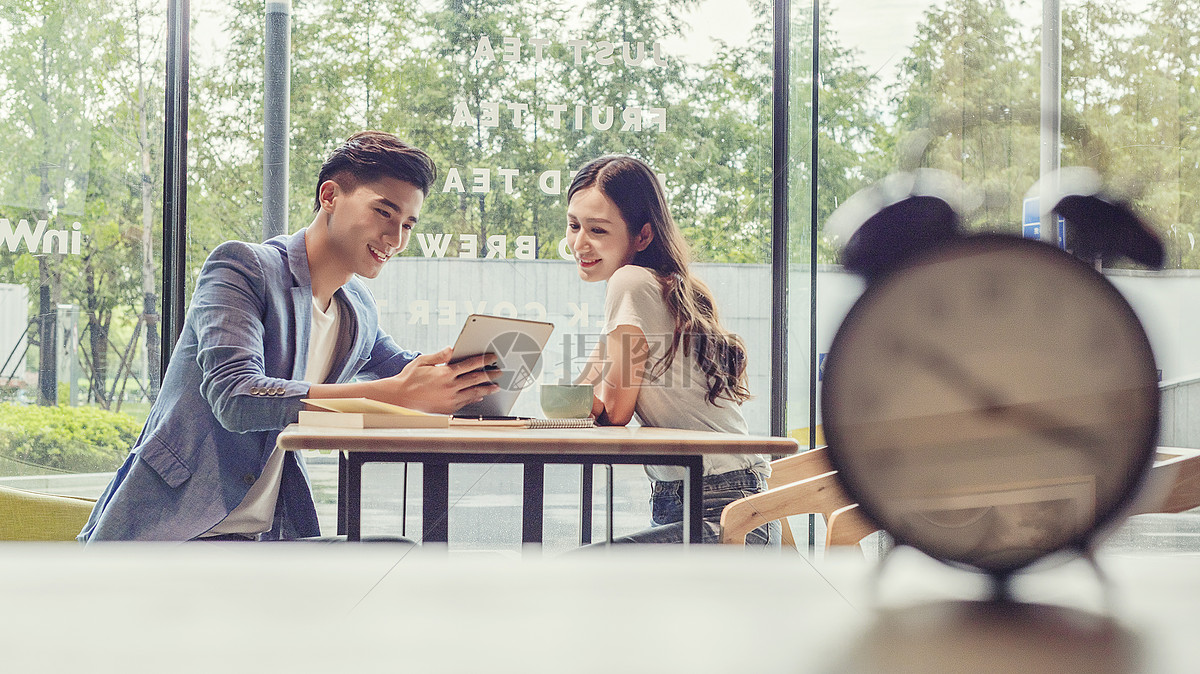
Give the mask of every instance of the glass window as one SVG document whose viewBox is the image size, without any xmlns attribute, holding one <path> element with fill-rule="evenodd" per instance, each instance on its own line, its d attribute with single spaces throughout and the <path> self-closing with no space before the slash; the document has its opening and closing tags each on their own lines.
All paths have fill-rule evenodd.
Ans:
<svg viewBox="0 0 1200 674">
<path fill-rule="evenodd" d="M 864 182 L 893 171 L 922 167 L 946 170 L 980 193 L 981 205 L 966 224 L 969 230 L 1037 236 L 1036 203 L 1030 206 L 1028 192 L 1041 175 L 1040 146 L 1045 142 L 1058 147 L 1061 166 L 1090 166 L 1144 214 L 1161 237 L 1167 251 L 1166 271 L 1146 272 L 1121 263 L 1102 271 L 1131 302 L 1148 332 L 1160 369 L 1164 402 L 1160 445 L 1198 447 L 1187 398 L 1200 380 L 1200 366 L 1193 347 L 1200 335 L 1193 307 L 1200 298 L 1196 275 L 1200 174 L 1200 135 L 1195 111 L 1200 103 L 1200 41 L 1194 9 L 1186 3 L 1152 0 L 1129 2 L 1065 0 L 1061 3 L 1061 138 L 1044 137 L 1041 126 L 1042 2 L 1021 3 L 998 0 L 859 0 L 825 3 L 830 12 L 822 17 L 820 130 L 831 142 L 821 146 L 817 191 L 829 200 L 842 199 Z M 822 234 L 817 243 L 822 268 L 818 271 L 818 352 L 826 351 L 838 324 L 862 289 L 862 282 L 835 266 L 834 242 Z M 1132 545 L 1149 545 L 1151 539 L 1128 535 Z M 818 208 L 823 224 L 829 205 L 823 199 Z M 838 80 L 848 73 L 857 73 L 859 80 Z"/>
<path fill-rule="evenodd" d="M 0 183 L 0 484 L 91 496 L 97 495 L 133 444 L 158 385 L 162 133 L 165 35 L 162 3 L 140 0 L 101 3 L 88 0 L 62 0 L 43 3 L 4 3 L 0 13 Z"/>
<path fill-rule="evenodd" d="M 645 159 L 664 179 L 673 215 L 692 244 L 698 275 L 713 289 L 724 324 L 746 340 L 750 353 L 750 387 L 756 398 L 744 407 L 753 433 L 769 431 L 770 296 L 772 44 L 769 3 L 757 1 L 730 13 L 728 5 L 714 1 L 684 5 L 656 0 L 627 0 L 618 5 L 596 2 L 497 2 L 493 0 L 420 4 L 359 0 L 339 3 L 297 3 L 292 13 L 290 232 L 309 224 L 318 168 L 329 151 L 351 133 L 368 127 L 391 131 L 430 152 L 441 170 L 408 250 L 371 283 L 385 327 L 404 346 L 430 351 L 452 343 L 469 313 L 487 313 L 550 321 L 557 326 L 538 381 L 574 378 L 598 338 L 603 318 L 603 284 L 582 283 L 565 247 L 565 194 L 575 169 L 606 153 L 630 153 Z M 194 273 L 213 245 L 230 238 L 261 240 L 263 15 L 261 2 L 237 2 L 196 9 L 189 119 L 189 264 Z M 510 495 L 516 504 L 519 468 L 500 466 L 467 480 L 474 491 Z M 514 414 L 540 415 L 536 387 L 520 396 Z M 648 524 L 643 495 L 634 497 L 641 523 Z M 640 467 L 631 476 L 645 490 Z M 519 527 L 511 526 L 512 545 L 519 539 Z"/>
</svg>

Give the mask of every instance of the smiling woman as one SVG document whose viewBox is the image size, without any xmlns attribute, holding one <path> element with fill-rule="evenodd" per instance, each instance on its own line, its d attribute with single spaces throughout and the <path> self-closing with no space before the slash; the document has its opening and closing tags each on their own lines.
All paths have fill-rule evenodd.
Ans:
<svg viewBox="0 0 1200 674">
<path fill-rule="evenodd" d="M 600 424 L 625 425 L 636 416 L 641 425 L 742 434 L 748 432 L 740 404 L 750 396 L 746 387 L 746 352 L 742 339 L 721 326 L 710 290 L 691 272 L 687 243 L 672 219 L 659 179 L 645 163 L 631 156 L 611 155 L 590 162 L 576 174 L 569 191 L 567 238 L 584 282 L 607 281 L 604 331 L 579 381 L 595 387 L 593 413 Z M 763 455 L 705 455 L 704 462 L 703 502 L 705 517 L 704 542 L 716 543 L 721 511 L 731 501 L 763 491 L 771 468 Z M 682 541 L 682 468 L 648 465 L 652 491 L 653 528 L 618 539 L 628 543 L 658 543 Z M 778 545 L 778 522 L 755 529 L 746 540 L 753 544 Z"/>
<path fill-rule="evenodd" d="M 587 282 L 607 281 L 617 269 L 632 262 L 637 254 L 644 250 L 651 242 L 653 235 L 649 222 L 631 228 L 625 221 L 615 203 L 595 186 L 581 189 L 571 196 L 568 208 L 567 243 L 577 264 L 580 277 Z"/>
</svg>

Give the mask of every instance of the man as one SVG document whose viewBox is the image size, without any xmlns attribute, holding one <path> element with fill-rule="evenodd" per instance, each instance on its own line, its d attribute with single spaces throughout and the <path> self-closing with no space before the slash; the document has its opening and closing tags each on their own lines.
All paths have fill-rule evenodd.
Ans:
<svg viewBox="0 0 1200 674">
<path fill-rule="evenodd" d="M 316 537 L 320 533 L 312 494 L 302 456 L 275 448 L 278 431 L 298 418 L 303 398 L 367 397 L 430 412 L 449 413 L 497 388 L 481 368 L 495 358 L 486 355 L 449 365 L 450 348 L 426 356 L 402 350 L 379 327 L 375 301 L 358 276 L 374 278 L 393 255 L 405 249 L 437 170 L 428 155 L 387 133 L 370 131 L 353 135 L 329 157 L 320 171 L 312 224 L 304 230 L 259 244 L 230 241 L 216 247 L 201 270 L 182 334 L 140 438 L 96 505 L 78 540 L 274 540 Z"/>
</svg>

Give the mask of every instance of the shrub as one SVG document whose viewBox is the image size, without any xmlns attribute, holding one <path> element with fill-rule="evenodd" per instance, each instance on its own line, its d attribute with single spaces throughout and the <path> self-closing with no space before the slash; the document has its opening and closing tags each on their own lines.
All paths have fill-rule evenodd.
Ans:
<svg viewBox="0 0 1200 674">
<path fill-rule="evenodd" d="M 142 423 L 130 415 L 89 407 L 47 407 L 6 403 L 0 403 L 0 454 L 19 461 L 71 472 L 109 472 L 120 466 L 140 433 Z"/>
</svg>

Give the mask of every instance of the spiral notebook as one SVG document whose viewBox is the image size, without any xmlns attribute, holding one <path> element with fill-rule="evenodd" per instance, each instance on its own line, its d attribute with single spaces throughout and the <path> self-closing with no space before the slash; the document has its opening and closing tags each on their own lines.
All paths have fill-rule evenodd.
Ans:
<svg viewBox="0 0 1200 674">
<path fill-rule="evenodd" d="M 482 416 L 455 416 L 450 419 L 449 426 L 488 427 L 505 427 L 539 429 L 594 428 L 594 420 L 590 418 L 555 419 L 503 416 L 496 417 Z"/>
</svg>

